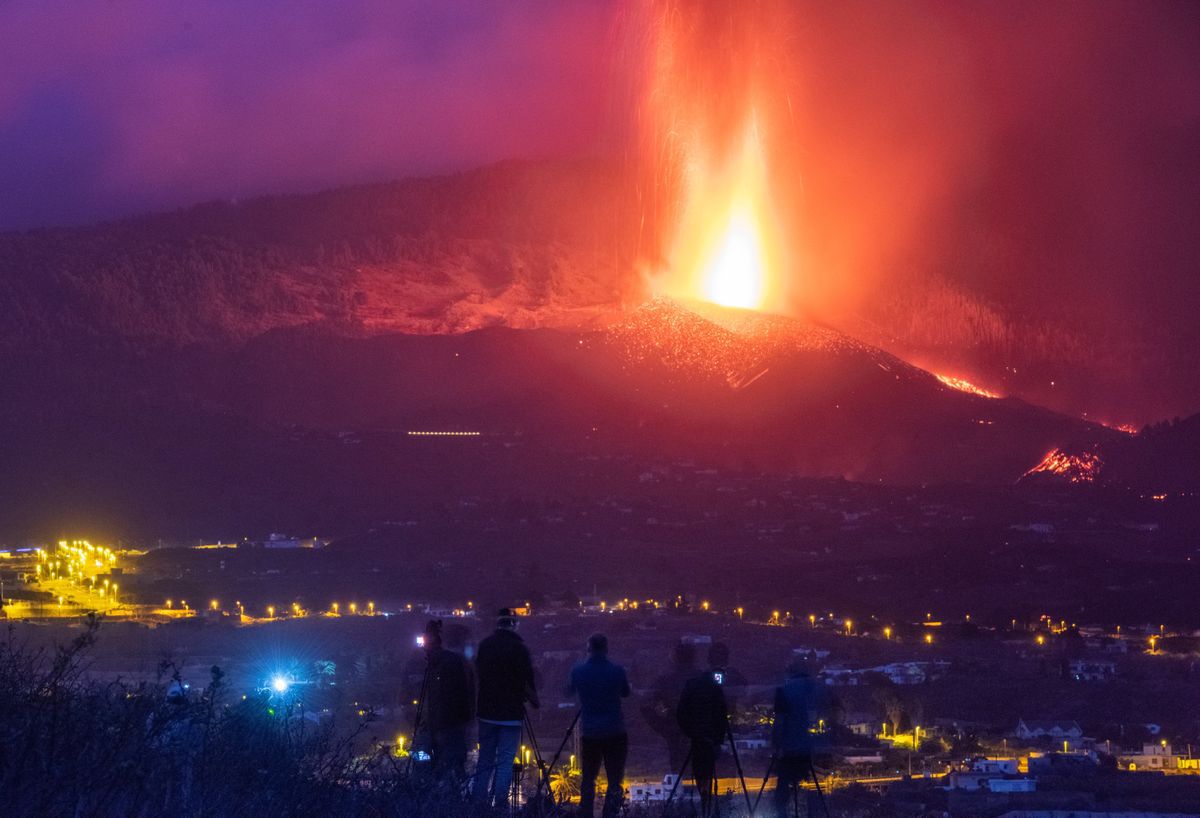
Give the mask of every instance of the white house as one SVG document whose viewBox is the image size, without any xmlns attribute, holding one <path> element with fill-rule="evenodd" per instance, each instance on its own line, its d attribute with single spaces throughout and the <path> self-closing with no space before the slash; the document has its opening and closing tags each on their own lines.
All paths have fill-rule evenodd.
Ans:
<svg viewBox="0 0 1200 818">
<path fill-rule="evenodd" d="M 1141 753 L 1123 754 L 1119 756 L 1119 767 L 1131 771 L 1158 771 L 1178 769 L 1179 765 L 1179 757 L 1175 754 L 1172 746 L 1165 742 L 1143 744 Z"/>
<path fill-rule="evenodd" d="M 1083 737 L 1083 732 L 1076 721 L 1037 721 L 1020 719 L 1013 733 L 1016 737 L 1026 740 L 1048 738 L 1053 740 L 1057 743 L 1065 740 L 1070 741 L 1076 741 Z"/>
<path fill-rule="evenodd" d="M 631 803 L 665 802 L 675 787 L 675 797 L 686 799 L 691 793 L 691 786 L 680 781 L 676 788 L 677 775 L 668 773 L 660 782 L 632 782 L 627 784 L 627 790 Z"/>
</svg>

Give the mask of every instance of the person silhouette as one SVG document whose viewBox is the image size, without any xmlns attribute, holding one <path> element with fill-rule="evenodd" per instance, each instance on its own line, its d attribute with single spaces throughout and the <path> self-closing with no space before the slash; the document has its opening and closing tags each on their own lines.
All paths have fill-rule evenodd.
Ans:
<svg viewBox="0 0 1200 818">
<path fill-rule="evenodd" d="M 495 631 L 480 643 L 475 662 L 479 693 L 477 711 L 479 734 L 479 752 L 472 794 L 475 801 L 504 803 L 511 783 L 513 769 L 512 760 L 517 753 L 526 701 L 535 708 L 539 707 L 531 656 L 524 642 L 517 633 L 518 619 L 511 609 L 500 609 Z"/>
<path fill-rule="evenodd" d="M 414 736 L 414 747 L 428 752 L 432 761 L 432 772 L 436 780 L 454 785 L 460 783 L 464 775 L 467 752 L 467 729 L 474 716 L 475 688 L 473 671 L 460 649 L 464 640 L 460 634 L 453 633 L 452 640 L 460 650 L 453 650 L 446 645 L 441 620 L 432 620 L 425 629 L 426 674 L 424 718 L 419 726 L 419 734 Z"/>
<path fill-rule="evenodd" d="M 700 814 L 705 817 L 713 814 L 715 790 L 716 763 L 728 731 L 728 712 L 723 688 L 724 676 L 722 669 L 717 668 L 695 675 L 685 683 L 677 708 L 677 722 L 690 743 L 690 753 L 693 775 L 700 798 Z"/>
<path fill-rule="evenodd" d="M 788 814 L 788 803 L 800 790 L 801 782 L 815 777 L 814 756 L 828 747 L 827 734 L 817 732 L 812 729 L 832 714 L 831 698 L 825 685 L 814 679 L 809 661 L 805 658 L 797 658 L 788 665 L 786 681 L 776 690 L 774 720 L 772 737 L 775 755 L 776 785 L 774 796 L 775 814 L 781 818 Z M 815 791 L 807 794 L 807 814 L 815 816 L 819 795 Z"/>
<path fill-rule="evenodd" d="M 568 694 L 578 696 L 581 708 L 580 720 L 582 755 L 580 815 L 592 818 L 596 781 L 602 762 L 607 776 L 607 787 L 602 814 L 606 818 L 617 815 L 624 800 L 623 782 L 625 765 L 628 753 L 628 737 L 622 713 L 621 699 L 630 695 L 631 690 L 624 667 L 608 660 L 608 641 L 605 635 L 597 633 L 589 637 L 587 644 L 588 658 L 574 667 L 570 674 Z"/>
<path fill-rule="evenodd" d="M 641 706 L 640 711 L 647 725 L 662 738 L 666 746 L 670 774 L 678 773 L 684 762 L 689 742 L 681 729 L 677 718 L 676 707 L 686 683 L 696 675 L 696 649 L 692 643 L 680 641 L 671 648 L 670 668 L 654 681 L 649 694 Z"/>
</svg>

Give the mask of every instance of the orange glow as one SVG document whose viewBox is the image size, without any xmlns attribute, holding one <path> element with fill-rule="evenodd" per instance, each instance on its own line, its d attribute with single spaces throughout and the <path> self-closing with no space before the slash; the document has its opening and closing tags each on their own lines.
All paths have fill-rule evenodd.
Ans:
<svg viewBox="0 0 1200 818">
<path fill-rule="evenodd" d="M 997 399 L 1002 396 L 977 386 L 962 378 L 934 373 L 936 378 L 943 384 L 959 391 L 987 398 Z"/>
<path fill-rule="evenodd" d="M 777 224 L 771 211 L 767 187 L 767 170 L 761 146 L 753 126 L 748 126 L 736 156 L 723 160 L 700 158 L 690 163 L 685 182 L 685 206 L 669 259 L 670 269 L 663 286 L 672 296 L 705 300 L 724 306 L 751 309 L 768 309 L 776 306 L 778 287 L 771 279 L 778 275 L 779 241 Z"/>
<path fill-rule="evenodd" d="M 1077 455 L 1068 453 L 1056 448 L 1051 451 L 1035 466 L 1026 473 L 1026 477 L 1042 474 L 1054 475 L 1066 478 L 1073 483 L 1090 483 L 1095 481 L 1103 466 L 1103 460 L 1094 453 L 1085 451 Z"/>
</svg>

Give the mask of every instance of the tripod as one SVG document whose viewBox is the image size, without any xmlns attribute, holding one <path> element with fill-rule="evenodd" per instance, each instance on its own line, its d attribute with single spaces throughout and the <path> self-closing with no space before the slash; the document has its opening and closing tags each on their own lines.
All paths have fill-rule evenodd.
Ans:
<svg viewBox="0 0 1200 818">
<path fill-rule="evenodd" d="M 830 812 L 810 755 L 807 760 L 807 767 L 820 803 L 822 811 L 826 818 L 830 818 Z M 755 814 L 762 797 L 771 774 L 780 759 L 777 751 L 772 756 L 768 766 L 758 793 L 751 809 L 751 815 Z M 796 782 L 793 786 L 793 807 L 797 816 L 799 815 L 799 795 L 800 783 Z"/>
<path fill-rule="evenodd" d="M 751 816 L 754 811 L 746 783 L 743 768 L 741 764 L 731 727 L 727 719 L 725 726 L 725 732 L 723 740 L 728 741 L 741 789 Z M 678 774 L 673 783 L 672 788 L 664 805 L 664 817 L 669 810 L 670 805 L 687 768 L 692 761 L 694 756 L 696 742 L 692 741 Z M 709 804 L 714 816 L 716 812 L 716 771 L 714 766 L 713 777 L 707 785 L 712 789 L 707 800 L 702 796 L 702 803 Z M 693 764 L 693 779 L 699 790 L 699 784 L 695 776 L 695 769 Z"/>
<path fill-rule="evenodd" d="M 556 813 L 562 804 L 553 797 L 552 791 L 543 800 L 543 788 L 548 786 L 550 775 L 557 764 L 581 716 L 581 708 L 575 714 L 550 762 L 546 764 L 540 752 L 528 712 L 523 712 L 523 720 L 537 764 L 540 774 L 534 793 L 529 802 L 533 809 L 545 815 L 547 808 Z"/>
<path fill-rule="evenodd" d="M 409 755 L 405 773 L 411 776 L 413 764 L 420 750 L 417 748 L 419 732 L 426 702 L 426 698 L 430 677 L 430 665 L 427 659 L 417 702 L 417 710 L 414 718 L 412 750 Z"/>
</svg>

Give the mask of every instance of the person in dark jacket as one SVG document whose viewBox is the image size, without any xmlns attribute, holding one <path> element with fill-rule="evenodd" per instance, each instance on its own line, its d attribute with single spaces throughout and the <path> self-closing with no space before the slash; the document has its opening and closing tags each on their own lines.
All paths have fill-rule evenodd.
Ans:
<svg viewBox="0 0 1200 818">
<path fill-rule="evenodd" d="M 539 704 L 530 653 L 516 630 L 518 621 L 511 609 L 501 609 L 495 631 L 480 643 L 476 659 L 476 673 L 479 689 L 477 712 L 479 733 L 479 755 L 476 768 L 473 795 L 476 800 L 504 804 L 512 778 L 512 762 L 517 752 L 526 702 L 537 708 Z"/>
<path fill-rule="evenodd" d="M 597 633 L 588 638 L 588 659 L 572 668 L 568 693 L 579 697 L 581 707 L 580 720 L 582 754 L 580 815 L 592 818 L 596 779 L 603 762 L 608 784 L 602 814 L 606 818 L 617 815 L 624 800 L 623 781 L 628 748 L 628 737 L 622 716 L 621 698 L 628 697 L 631 691 L 624 667 L 612 663 L 608 658 L 608 642 L 606 636 Z"/>
<path fill-rule="evenodd" d="M 678 703 L 676 714 L 680 729 L 690 742 L 692 772 L 700 796 L 702 817 L 713 814 L 716 762 L 728 731 L 728 713 L 723 687 L 725 672 L 724 667 L 711 667 L 708 671 L 692 677 L 685 684 Z"/>
<path fill-rule="evenodd" d="M 774 798 L 776 815 L 782 817 L 788 815 L 788 803 L 799 790 L 801 783 L 813 775 L 813 761 L 816 754 L 827 750 L 828 738 L 825 734 L 814 732 L 813 727 L 831 716 L 832 707 L 826 686 L 815 680 L 809 662 L 803 658 L 797 658 L 788 668 L 788 677 L 784 684 L 776 690 L 773 740 L 777 777 Z M 807 804 L 808 815 L 816 815 L 816 792 L 809 792 Z"/>
<path fill-rule="evenodd" d="M 425 637 L 426 667 L 425 697 L 419 734 L 414 737 L 414 748 L 427 751 L 431 757 L 434 775 L 439 781 L 458 782 L 464 777 L 467 752 L 467 729 L 473 718 L 475 693 L 473 672 L 462 652 L 450 649 L 444 644 L 441 620 L 433 620 L 426 626 Z"/>
</svg>

